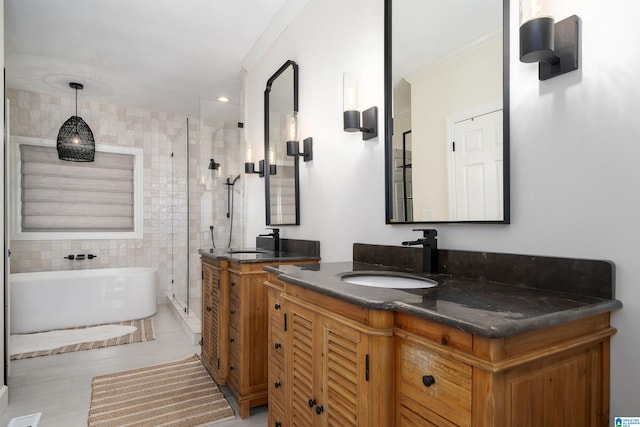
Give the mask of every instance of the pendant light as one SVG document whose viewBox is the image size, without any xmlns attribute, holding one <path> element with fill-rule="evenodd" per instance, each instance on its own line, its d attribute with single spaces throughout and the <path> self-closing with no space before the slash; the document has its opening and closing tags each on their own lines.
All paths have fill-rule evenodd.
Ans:
<svg viewBox="0 0 640 427">
<path fill-rule="evenodd" d="M 77 91 L 83 89 L 83 84 L 73 82 L 68 85 L 76 91 L 76 114 L 63 123 L 59 131 L 57 139 L 57 151 L 60 160 L 80 162 L 93 162 L 95 153 L 95 143 L 93 133 L 85 121 L 77 115 Z"/>
</svg>

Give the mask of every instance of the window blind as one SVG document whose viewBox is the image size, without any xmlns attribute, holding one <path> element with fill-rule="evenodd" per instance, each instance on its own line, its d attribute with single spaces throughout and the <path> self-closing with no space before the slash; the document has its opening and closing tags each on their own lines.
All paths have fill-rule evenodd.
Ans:
<svg viewBox="0 0 640 427">
<path fill-rule="evenodd" d="M 22 210 L 21 227 L 23 232 L 82 232 L 119 231 L 128 232 L 134 230 L 134 173 L 135 155 L 98 152 L 93 163 L 59 161 L 55 148 L 21 144 L 20 148 L 21 164 L 21 198 Z"/>
</svg>

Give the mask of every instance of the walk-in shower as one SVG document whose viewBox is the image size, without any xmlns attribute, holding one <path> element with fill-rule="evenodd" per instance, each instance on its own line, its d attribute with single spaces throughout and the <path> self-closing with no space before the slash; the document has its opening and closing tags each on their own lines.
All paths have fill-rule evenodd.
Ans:
<svg viewBox="0 0 640 427">
<path fill-rule="evenodd" d="M 242 189 L 240 176 L 236 174 L 242 170 L 241 142 L 243 138 L 243 131 L 237 122 L 222 122 L 219 108 L 214 101 L 200 100 L 200 119 L 187 119 L 177 132 L 170 138 L 171 144 L 170 162 L 171 176 L 166 189 L 170 195 L 167 207 L 167 236 L 157 238 L 169 238 L 170 263 L 168 280 L 169 298 L 196 337 L 200 332 L 202 282 L 199 250 L 219 246 L 235 247 L 241 244 L 243 211 Z M 154 182 L 158 189 L 162 189 L 163 182 Z"/>
</svg>

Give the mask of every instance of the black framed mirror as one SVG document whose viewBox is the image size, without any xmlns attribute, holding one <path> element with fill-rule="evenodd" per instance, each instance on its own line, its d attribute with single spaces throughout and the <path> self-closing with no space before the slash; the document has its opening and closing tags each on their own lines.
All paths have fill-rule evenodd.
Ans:
<svg viewBox="0 0 640 427">
<path fill-rule="evenodd" d="M 288 60 L 268 79 L 264 95 L 264 119 L 265 159 L 265 183 L 266 225 L 299 225 L 299 156 L 287 156 L 286 146 L 288 133 L 287 120 L 293 112 L 298 113 L 298 66 L 293 60 Z"/>
<path fill-rule="evenodd" d="M 509 0 L 385 0 L 385 170 L 386 220 L 387 224 L 404 223 L 439 223 L 458 222 L 481 223 L 510 223 L 509 183 Z"/>
</svg>

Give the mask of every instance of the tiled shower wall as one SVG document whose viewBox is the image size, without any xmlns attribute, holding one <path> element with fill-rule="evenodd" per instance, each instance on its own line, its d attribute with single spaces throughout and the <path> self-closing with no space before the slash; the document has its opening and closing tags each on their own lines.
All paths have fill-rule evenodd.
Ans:
<svg viewBox="0 0 640 427">
<path fill-rule="evenodd" d="M 181 181 L 171 175 L 171 155 L 176 138 L 186 121 L 186 116 L 150 111 L 131 107 L 79 100 L 78 113 L 91 127 L 97 143 L 142 148 L 144 155 L 144 226 L 142 239 L 86 240 L 11 241 L 11 273 L 22 272 L 139 266 L 156 268 L 158 275 L 158 296 L 161 301 L 171 292 L 170 276 L 172 272 L 172 242 L 171 227 L 172 221 L 187 221 L 185 209 L 171 209 L 180 186 L 171 185 Z M 189 234 L 190 238 L 189 250 L 191 289 L 193 295 L 199 295 L 201 285 L 198 248 L 210 248 L 209 225 L 213 223 L 217 234 L 221 234 L 229 221 L 226 217 L 226 186 L 222 185 L 224 176 L 214 181 L 213 185 L 201 185 L 203 173 L 208 173 L 208 164 L 211 156 L 231 173 L 239 169 L 241 132 L 234 126 L 196 118 L 190 120 L 189 174 L 190 192 Z M 10 100 L 10 135 L 42 138 L 55 141 L 60 125 L 75 112 L 75 98 L 7 89 L 7 96 Z M 236 185 L 236 216 L 234 220 L 234 242 L 242 242 L 242 226 L 241 185 Z M 79 253 L 99 255 L 94 260 L 68 261 L 64 256 Z M 182 217 L 172 217 L 172 212 Z"/>
</svg>

